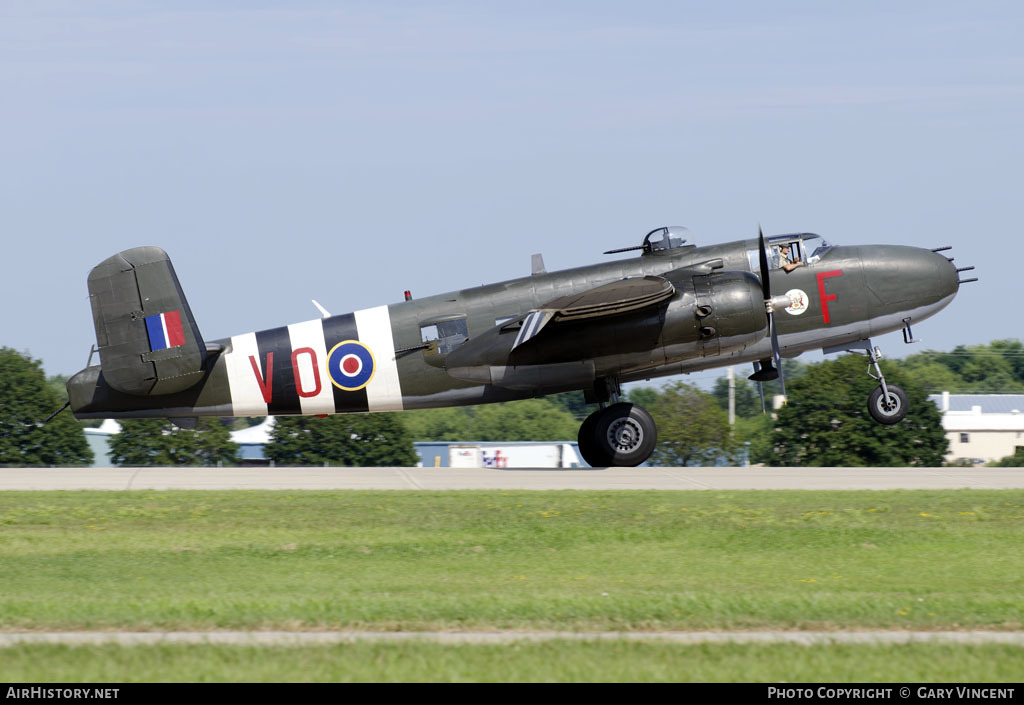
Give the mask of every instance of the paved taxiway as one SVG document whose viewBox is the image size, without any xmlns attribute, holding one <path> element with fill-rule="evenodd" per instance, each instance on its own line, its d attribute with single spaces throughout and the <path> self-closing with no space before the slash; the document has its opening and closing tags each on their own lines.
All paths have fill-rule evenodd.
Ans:
<svg viewBox="0 0 1024 705">
<path fill-rule="evenodd" d="M 789 489 L 818 490 L 954 489 L 1024 489 L 1024 468 L 752 468 L 651 468 L 565 469 L 409 468 L 0 468 L 0 490 L 236 490 L 240 489 L 293 490 L 454 490 L 463 489 L 500 490 L 751 490 Z"/>
</svg>

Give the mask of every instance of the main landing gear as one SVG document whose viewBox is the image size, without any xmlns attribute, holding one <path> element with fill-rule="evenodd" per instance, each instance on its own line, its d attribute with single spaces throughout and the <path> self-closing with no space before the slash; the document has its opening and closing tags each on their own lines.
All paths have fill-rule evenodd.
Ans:
<svg viewBox="0 0 1024 705">
<path fill-rule="evenodd" d="M 652 453 L 657 441 L 657 428 L 651 415 L 643 408 L 630 403 L 620 402 L 592 413 L 581 425 L 578 436 L 580 454 L 587 463 L 595 467 L 617 466 L 634 467 L 644 462 Z"/>
<path fill-rule="evenodd" d="M 621 466 L 634 467 L 646 461 L 653 451 L 657 442 L 657 428 L 651 415 L 641 407 L 630 403 L 618 401 L 617 384 L 613 383 L 610 397 L 614 403 L 606 407 L 603 400 L 600 409 L 586 418 L 580 428 L 578 435 L 579 451 L 584 460 L 593 467 Z"/>
</svg>

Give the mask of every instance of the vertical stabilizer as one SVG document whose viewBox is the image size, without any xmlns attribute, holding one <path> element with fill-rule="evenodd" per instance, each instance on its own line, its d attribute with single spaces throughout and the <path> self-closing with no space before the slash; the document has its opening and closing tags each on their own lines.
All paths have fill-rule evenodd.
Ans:
<svg viewBox="0 0 1024 705">
<path fill-rule="evenodd" d="M 167 254 L 158 247 L 138 247 L 112 256 L 95 267 L 87 278 L 103 377 L 112 388 L 123 393 L 137 395 L 164 395 L 183 391 L 202 379 L 207 351 Z"/>
</svg>

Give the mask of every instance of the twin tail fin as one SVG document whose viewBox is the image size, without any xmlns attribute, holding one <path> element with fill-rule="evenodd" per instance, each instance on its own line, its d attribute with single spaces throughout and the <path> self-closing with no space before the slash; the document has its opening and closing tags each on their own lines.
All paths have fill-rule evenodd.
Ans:
<svg viewBox="0 0 1024 705">
<path fill-rule="evenodd" d="M 207 350 L 167 254 L 159 247 L 139 247 L 124 251 L 103 261 L 92 270 L 88 278 L 88 287 L 96 332 L 102 375 L 111 388 L 126 394 L 148 396 L 172 394 L 188 389 L 203 378 Z"/>
</svg>

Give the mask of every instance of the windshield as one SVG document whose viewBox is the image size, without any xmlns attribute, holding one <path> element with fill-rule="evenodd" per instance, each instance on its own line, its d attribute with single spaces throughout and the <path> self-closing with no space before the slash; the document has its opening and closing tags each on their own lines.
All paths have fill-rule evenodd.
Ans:
<svg viewBox="0 0 1024 705">
<path fill-rule="evenodd" d="M 819 236 L 815 236 L 819 242 L 813 243 L 809 242 L 808 245 L 816 245 L 807 261 L 810 265 L 820 260 L 821 257 L 831 249 L 835 245 L 823 239 Z"/>
<path fill-rule="evenodd" d="M 770 269 L 785 269 L 789 271 L 797 264 L 814 264 L 833 246 L 814 233 L 795 233 L 790 234 L 766 236 L 765 241 L 765 247 L 768 265 Z M 758 272 L 760 268 L 758 248 L 748 250 L 748 259 L 751 271 Z"/>
</svg>

